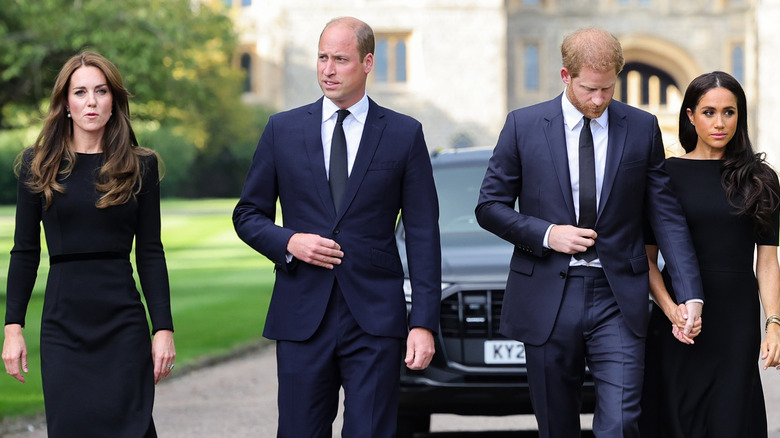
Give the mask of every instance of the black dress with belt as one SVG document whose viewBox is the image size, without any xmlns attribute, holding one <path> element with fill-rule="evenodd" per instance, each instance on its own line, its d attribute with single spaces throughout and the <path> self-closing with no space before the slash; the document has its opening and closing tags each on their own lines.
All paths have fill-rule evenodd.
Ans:
<svg viewBox="0 0 780 438">
<path fill-rule="evenodd" d="M 767 436 L 766 414 L 758 364 L 761 338 L 760 305 L 757 280 L 753 269 L 755 245 L 778 246 L 779 211 L 774 212 L 772 230 L 759 235 L 755 232 L 750 218 L 736 215 L 736 209 L 730 205 L 721 182 L 721 160 L 696 160 L 671 158 L 666 161 L 666 168 L 686 216 L 699 262 L 705 297 L 702 332 L 691 345 L 682 344 L 672 336 L 670 323 L 660 308 L 653 306 L 647 342 L 642 424 L 642 437 L 685 438 L 758 438 Z M 665 286 L 673 294 L 669 275 L 664 271 Z"/>
<path fill-rule="evenodd" d="M 152 416 L 154 383 L 150 335 L 145 310 L 135 283 L 130 257 L 135 238 L 135 261 L 154 330 L 173 329 L 167 269 L 160 235 L 159 180 L 156 156 L 141 156 L 141 191 L 125 204 L 99 209 L 95 204 L 100 195 L 95 186 L 98 171 L 103 162 L 103 154 L 78 154 L 71 175 L 59 180 L 66 189 L 64 194 L 55 192 L 53 204 L 47 209 L 42 195 L 30 192 L 23 182 L 28 176 L 31 151 L 26 151 L 21 172 L 17 204 L 15 233 L 8 278 L 6 324 L 18 323 L 23 325 L 40 258 L 40 223 L 43 222 L 50 259 L 50 268 L 45 293 L 41 333 L 41 367 L 48 433 L 50 437 L 156 437 Z"/>
</svg>

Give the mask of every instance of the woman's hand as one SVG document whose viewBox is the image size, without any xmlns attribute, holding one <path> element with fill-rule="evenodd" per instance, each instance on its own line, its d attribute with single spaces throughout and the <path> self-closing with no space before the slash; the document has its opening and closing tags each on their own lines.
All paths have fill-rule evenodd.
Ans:
<svg viewBox="0 0 780 438">
<path fill-rule="evenodd" d="M 768 325 L 766 335 L 761 345 L 761 360 L 765 360 L 764 367 L 765 370 L 770 367 L 775 367 L 780 371 L 780 325 L 772 323 Z"/>
<path fill-rule="evenodd" d="M 22 327 L 18 324 L 10 324 L 5 326 L 4 333 L 4 340 L 2 354 L 2 358 L 7 373 L 22 383 L 25 383 L 26 381 L 22 372 L 28 373 L 27 348 L 22 332 Z"/>
<path fill-rule="evenodd" d="M 698 317 L 694 320 L 692 328 L 689 335 L 684 335 L 684 330 L 688 319 L 684 315 L 688 315 L 688 310 L 686 304 L 680 304 L 675 307 L 670 306 L 669 310 L 664 308 L 664 312 L 672 324 L 672 335 L 679 341 L 686 344 L 694 344 L 694 338 L 700 334 L 702 329 L 702 318 Z"/>
<path fill-rule="evenodd" d="M 154 365 L 154 372 L 155 384 L 159 383 L 162 379 L 168 376 L 173 369 L 176 355 L 174 343 L 173 332 L 169 330 L 159 330 L 154 335 L 152 343 L 152 354 Z"/>
</svg>

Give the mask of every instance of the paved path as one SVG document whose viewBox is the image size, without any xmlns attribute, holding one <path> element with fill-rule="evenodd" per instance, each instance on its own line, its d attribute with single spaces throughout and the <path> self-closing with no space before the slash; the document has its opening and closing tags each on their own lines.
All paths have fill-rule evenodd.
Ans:
<svg viewBox="0 0 780 438">
<path fill-rule="evenodd" d="M 181 375 L 158 385 L 154 416 L 160 438 L 198 438 L 202 437 L 239 438 L 274 437 L 276 418 L 276 369 L 273 345 L 263 344 L 233 358 L 216 364 L 181 371 Z M 530 438 L 539 436 L 534 432 L 535 422 L 532 416 L 486 417 L 463 417 L 451 415 L 434 415 L 432 419 L 432 432 L 429 438 L 501 437 Z M 780 438 L 780 372 L 762 372 L 769 414 L 770 438 Z M 3 428 L 0 424 L 0 436 L 7 438 L 46 438 L 45 428 L 39 419 L 14 425 L 19 432 L 2 434 Z M 340 421 L 334 424 L 334 436 L 340 436 Z M 587 428 L 590 424 L 590 416 L 583 416 L 583 425 Z M 593 435 L 585 432 L 584 437 Z M 32 431 L 21 431 L 28 428 Z"/>
</svg>

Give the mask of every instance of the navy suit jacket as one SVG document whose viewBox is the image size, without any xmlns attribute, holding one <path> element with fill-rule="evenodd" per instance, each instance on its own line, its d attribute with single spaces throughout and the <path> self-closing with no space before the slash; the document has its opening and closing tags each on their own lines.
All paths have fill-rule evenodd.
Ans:
<svg viewBox="0 0 780 438">
<path fill-rule="evenodd" d="M 548 339 L 560 307 L 571 256 L 543 248 L 544 235 L 551 224 L 576 225 L 576 220 L 568 164 L 561 100 L 560 95 L 553 100 L 511 112 L 500 135 L 484 179 L 476 212 L 480 225 L 515 245 L 504 300 L 500 330 L 504 335 L 534 345 L 541 345 Z M 647 216 L 672 276 L 677 297 L 682 302 L 692 298 L 703 298 L 698 265 L 685 219 L 678 202 L 670 189 L 669 178 L 663 167 L 664 153 L 660 130 L 655 116 L 614 100 L 609 105 L 608 145 L 604 178 L 595 228 L 597 233 L 596 246 L 604 271 L 628 326 L 638 336 L 645 337 L 648 318 L 649 268 L 643 237 L 643 217 Z M 517 200 L 519 212 L 513 209 Z"/>
<path fill-rule="evenodd" d="M 305 340 L 312 336 L 324 316 L 333 285 L 337 281 L 352 314 L 362 329 L 372 335 L 405 338 L 408 334 L 407 313 L 403 290 L 404 275 L 394 233 L 400 211 L 404 224 L 413 302 L 408 325 L 438 331 L 441 290 L 441 261 L 438 222 L 438 203 L 429 156 L 420 123 L 409 117 L 379 106 L 369 99 L 369 109 L 360 144 L 338 213 L 333 205 L 326 173 L 321 135 L 322 103 L 322 99 L 312 104 L 271 116 L 258 144 L 242 195 L 233 213 L 234 227 L 242 240 L 276 264 L 276 279 L 263 335 L 272 339 L 298 341 Z M 286 247 L 291 236 L 297 232 L 317 234 L 338 242 L 344 254 L 341 264 L 330 270 L 295 260 L 286 262 Z M 282 225 L 276 224 L 277 198 L 281 207 Z"/>
</svg>

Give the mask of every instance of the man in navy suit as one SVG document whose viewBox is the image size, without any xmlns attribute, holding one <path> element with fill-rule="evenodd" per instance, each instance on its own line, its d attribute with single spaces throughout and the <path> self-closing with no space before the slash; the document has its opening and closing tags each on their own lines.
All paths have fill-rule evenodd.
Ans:
<svg viewBox="0 0 780 438">
<path fill-rule="evenodd" d="M 584 29 L 566 37 L 562 45 L 564 93 L 553 100 L 511 112 L 500 135 L 482 185 L 476 215 L 481 226 L 514 244 L 501 319 L 500 333 L 525 343 L 532 401 L 541 437 L 569 438 L 581 435 L 579 415 L 585 364 L 593 373 L 597 399 L 592 429 L 597 437 L 639 437 L 637 424 L 644 363 L 644 343 L 648 318 L 648 262 L 643 239 L 643 216 L 647 217 L 659 242 L 681 304 L 679 310 L 688 320 L 682 329 L 687 337 L 697 334 L 703 299 L 698 267 L 686 223 L 663 168 L 664 152 L 657 117 L 612 99 L 618 75 L 624 64 L 621 47 L 615 36 L 598 29 Z"/>
<path fill-rule="evenodd" d="M 393 437 L 395 433 L 401 359 L 411 369 L 420 370 L 428 366 L 434 353 L 433 333 L 438 329 L 441 289 L 441 264 L 437 198 L 428 151 L 419 121 L 376 105 L 366 94 L 366 79 L 373 66 L 374 35 L 369 25 L 349 16 L 330 21 L 320 35 L 317 68 L 318 80 L 325 97 L 314 103 L 272 116 L 262 134 L 239 202 L 232 217 L 237 232 L 247 244 L 276 263 L 276 279 L 263 335 L 277 341 L 279 427 L 277 437 L 302 438 L 329 437 L 337 411 L 340 386 L 345 391 L 344 437 Z M 404 275 L 393 232 L 400 212 L 404 225 L 413 302 L 408 321 L 403 289 Z M 278 198 L 284 225 L 274 222 Z"/>
</svg>

